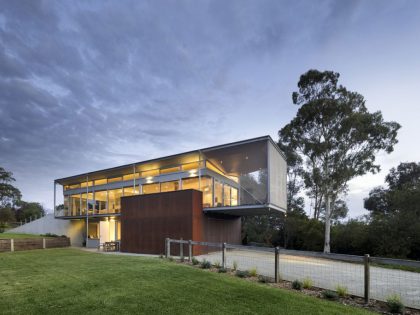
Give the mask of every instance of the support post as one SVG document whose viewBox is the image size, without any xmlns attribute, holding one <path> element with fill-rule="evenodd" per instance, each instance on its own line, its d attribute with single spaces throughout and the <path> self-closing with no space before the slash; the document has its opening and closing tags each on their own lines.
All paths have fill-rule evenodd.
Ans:
<svg viewBox="0 0 420 315">
<path fill-rule="evenodd" d="M 181 236 L 180 241 L 181 239 L 180 246 L 180 258 L 182 262 L 184 261 L 183 246 L 184 244 L 182 243 L 183 239 Z"/>
<path fill-rule="evenodd" d="M 189 262 L 192 262 L 192 241 L 190 240 L 188 241 L 189 251 Z"/>
<path fill-rule="evenodd" d="M 43 245 L 43 249 L 46 249 L 46 240 L 44 237 L 42 240 Z"/>
<path fill-rule="evenodd" d="M 11 252 L 14 252 L 14 239 L 10 239 L 10 248 Z"/>
<path fill-rule="evenodd" d="M 275 247 L 275 283 L 278 283 L 280 281 L 279 264 L 279 254 L 280 250 L 279 247 Z"/>
<path fill-rule="evenodd" d="M 225 241 L 222 245 L 222 266 L 225 270 L 226 268 L 226 245 Z"/>
<path fill-rule="evenodd" d="M 365 303 L 368 304 L 370 299 L 370 256 L 369 254 L 365 254 L 364 257 L 364 295 Z"/>
<path fill-rule="evenodd" d="M 166 258 L 169 258 L 170 256 L 170 240 L 171 239 L 167 238 L 165 240 L 166 245 L 165 247 L 166 251 L 165 249 L 165 254 Z"/>
</svg>

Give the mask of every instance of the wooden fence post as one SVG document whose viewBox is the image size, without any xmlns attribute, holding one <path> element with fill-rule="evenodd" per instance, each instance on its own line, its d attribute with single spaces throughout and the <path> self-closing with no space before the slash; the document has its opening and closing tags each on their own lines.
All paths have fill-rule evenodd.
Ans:
<svg viewBox="0 0 420 315">
<path fill-rule="evenodd" d="M 222 245 L 222 266 L 225 270 L 226 268 L 226 245 L 225 241 Z"/>
<path fill-rule="evenodd" d="M 192 259 L 192 241 L 190 240 L 188 241 L 189 249 L 189 260 L 191 263 Z"/>
<path fill-rule="evenodd" d="M 364 295 L 365 303 L 368 304 L 370 299 L 370 258 L 369 254 L 365 254 L 364 257 Z"/>
<path fill-rule="evenodd" d="M 280 250 L 279 247 L 275 247 L 275 262 L 274 266 L 275 272 L 275 283 L 278 283 L 280 281 L 279 266 L 279 254 Z"/>
<path fill-rule="evenodd" d="M 167 238 L 165 240 L 165 254 L 166 258 L 169 258 L 170 256 L 170 240 L 171 239 Z"/>
<path fill-rule="evenodd" d="M 42 239 L 43 245 L 43 249 L 46 249 L 46 239 L 44 238 Z"/>
<path fill-rule="evenodd" d="M 183 241 L 183 239 L 181 236 L 180 241 L 181 241 L 180 244 L 180 257 L 181 261 L 184 261 L 183 247 L 184 245 L 182 241 Z"/>
<path fill-rule="evenodd" d="M 14 239 L 10 239 L 10 251 L 13 252 L 14 252 Z"/>
</svg>

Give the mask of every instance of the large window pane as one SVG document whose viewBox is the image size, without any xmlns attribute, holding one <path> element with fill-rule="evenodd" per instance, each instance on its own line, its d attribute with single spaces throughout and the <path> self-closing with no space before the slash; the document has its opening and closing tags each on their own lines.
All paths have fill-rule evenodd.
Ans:
<svg viewBox="0 0 420 315">
<path fill-rule="evenodd" d="M 223 199 L 223 205 L 226 206 L 230 206 L 231 204 L 231 188 L 230 186 L 225 184 L 224 186 L 223 193 L 224 198 Z"/>
<path fill-rule="evenodd" d="M 108 192 L 108 196 L 109 202 L 108 200 L 109 208 L 108 206 L 109 213 L 119 213 L 121 208 L 121 198 L 123 195 L 123 189 L 117 189 L 113 190 L 109 190 Z"/>
<path fill-rule="evenodd" d="M 136 194 L 136 190 L 132 187 L 125 187 L 124 190 L 124 196 L 131 196 L 137 194 L 139 193 L 137 192 Z"/>
<path fill-rule="evenodd" d="M 179 181 L 168 181 L 170 182 L 165 182 L 161 183 L 161 192 L 167 192 L 179 190 Z"/>
<path fill-rule="evenodd" d="M 237 206 L 238 204 L 238 189 L 233 187 L 231 189 L 231 205 L 233 206 Z"/>
<path fill-rule="evenodd" d="M 178 166 L 176 167 L 164 168 L 160 170 L 160 174 L 165 174 L 172 173 L 180 171 L 180 167 Z"/>
<path fill-rule="evenodd" d="M 113 178 L 108 178 L 108 183 L 110 183 L 122 181 L 123 178 L 121 177 L 115 177 Z"/>
<path fill-rule="evenodd" d="M 69 202 L 70 197 L 68 196 L 64 196 L 64 203 L 63 201 L 64 207 L 64 214 L 62 214 L 66 216 L 71 215 L 70 212 L 70 206 L 69 204 L 70 200 Z"/>
<path fill-rule="evenodd" d="M 197 176 L 196 178 L 194 178 L 182 179 L 182 188 L 183 190 L 190 189 L 194 189 L 199 190 L 199 180 Z"/>
<path fill-rule="evenodd" d="M 95 186 L 107 184 L 107 179 L 101 179 L 99 180 L 95 180 Z"/>
<path fill-rule="evenodd" d="M 87 194 L 85 193 L 83 194 L 81 194 L 81 213 L 82 215 L 86 215 L 87 211 Z"/>
<path fill-rule="evenodd" d="M 223 205 L 223 184 L 220 182 L 216 180 L 214 182 L 214 205 L 215 207 L 219 207 Z"/>
<path fill-rule="evenodd" d="M 93 193 L 88 193 L 87 196 L 87 208 L 89 212 L 87 213 L 92 214 L 93 214 L 95 206 L 94 196 Z"/>
<path fill-rule="evenodd" d="M 153 169 L 155 170 L 150 170 L 141 172 L 141 177 L 149 177 L 158 176 L 159 174 L 159 170 L 157 169 Z"/>
<path fill-rule="evenodd" d="M 143 194 L 147 194 L 156 193 L 160 192 L 160 184 L 158 183 L 154 183 L 156 184 L 146 184 L 142 186 L 143 192 Z"/>
<path fill-rule="evenodd" d="M 207 177 L 201 177 L 201 189 L 203 193 L 203 206 L 204 208 L 213 206 L 213 178 Z"/>
<path fill-rule="evenodd" d="M 70 198 L 71 216 L 72 215 L 74 216 L 82 214 L 81 213 L 80 204 L 80 194 L 76 194 L 78 195 L 71 195 Z"/>
<path fill-rule="evenodd" d="M 98 191 L 96 192 L 95 193 L 95 204 L 96 204 L 95 208 L 95 212 L 101 214 L 107 213 L 107 191 Z"/>
</svg>

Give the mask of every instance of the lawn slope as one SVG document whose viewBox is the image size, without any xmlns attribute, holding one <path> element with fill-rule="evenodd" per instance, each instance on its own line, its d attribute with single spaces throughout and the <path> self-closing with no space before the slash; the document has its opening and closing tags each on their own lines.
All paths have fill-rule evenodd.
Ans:
<svg viewBox="0 0 420 315">
<path fill-rule="evenodd" d="M 293 292 L 271 288 L 261 284 L 252 283 L 244 280 L 193 268 L 156 258 L 148 258 L 129 256 L 96 254 L 73 249 L 49 249 L 0 254 L 0 314 L 128 314 L 132 313 L 157 314 L 370 314 L 364 310 L 347 307 L 334 303 L 309 297 Z"/>
</svg>

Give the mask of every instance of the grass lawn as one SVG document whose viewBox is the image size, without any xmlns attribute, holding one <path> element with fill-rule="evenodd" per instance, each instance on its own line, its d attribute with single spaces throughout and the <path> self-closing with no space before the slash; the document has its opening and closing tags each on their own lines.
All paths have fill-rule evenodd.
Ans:
<svg viewBox="0 0 420 315">
<path fill-rule="evenodd" d="M 156 258 L 149 258 L 130 256 L 97 254 L 74 249 L 49 249 L 0 254 L 0 314 L 128 314 L 132 313 L 155 314 L 356 314 L 372 314 L 363 310 L 344 306 L 337 303 L 321 300 L 286 290 L 271 288 L 265 285 L 202 270 Z"/>
<path fill-rule="evenodd" d="M 0 233 L 0 239 L 15 239 L 32 238 L 42 238 L 43 236 L 33 234 L 29 234 L 13 233 Z"/>
</svg>

